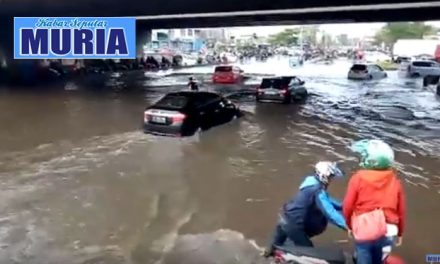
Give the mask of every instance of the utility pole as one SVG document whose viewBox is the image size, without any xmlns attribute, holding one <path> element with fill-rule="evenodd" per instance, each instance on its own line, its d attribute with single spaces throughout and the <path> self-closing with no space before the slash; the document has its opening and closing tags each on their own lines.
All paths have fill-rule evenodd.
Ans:
<svg viewBox="0 0 440 264">
<path fill-rule="evenodd" d="M 171 42 L 171 38 L 172 30 L 170 29 L 169 28 L 167 34 L 168 32 L 167 36 L 168 35 L 167 41 L 168 39 L 168 47 L 171 51 L 172 47 Z"/>
</svg>

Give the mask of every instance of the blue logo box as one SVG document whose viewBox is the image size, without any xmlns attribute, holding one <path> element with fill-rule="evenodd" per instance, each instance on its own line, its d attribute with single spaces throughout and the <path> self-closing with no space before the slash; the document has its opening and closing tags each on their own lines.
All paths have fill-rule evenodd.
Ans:
<svg viewBox="0 0 440 264">
<path fill-rule="evenodd" d="M 440 263 L 440 254 L 430 254 L 426 255 L 426 262 L 429 263 Z"/>
<path fill-rule="evenodd" d="M 136 18 L 82 17 L 16 17 L 14 20 L 14 58 L 17 59 L 120 59 L 132 59 L 136 58 Z"/>
</svg>

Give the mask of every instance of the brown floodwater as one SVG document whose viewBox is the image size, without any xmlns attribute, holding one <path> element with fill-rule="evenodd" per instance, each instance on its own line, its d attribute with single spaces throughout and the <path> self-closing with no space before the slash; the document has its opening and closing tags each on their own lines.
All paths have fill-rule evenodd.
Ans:
<svg viewBox="0 0 440 264">
<path fill-rule="evenodd" d="M 312 172 L 313 164 L 319 160 L 339 160 L 347 173 L 356 170 L 356 160 L 348 150 L 350 141 L 366 137 L 379 137 L 392 144 L 397 153 L 397 167 L 405 185 L 408 207 L 408 222 L 403 246 L 395 251 L 410 263 L 425 263 L 425 254 L 438 253 L 439 237 L 437 223 L 440 216 L 439 131 L 439 103 L 430 91 L 422 90 L 417 83 L 408 83 L 394 78 L 374 83 L 357 83 L 345 81 L 344 76 L 331 73 L 332 66 L 319 66 L 330 71 L 329 76 L 316 76 L 321 70 L 305 72 L 304 77 L 313 96 L 303 105 L 255 104 L 253 97 L 237 95 L 233 98 L 245 112 L 245 117 L 189 138 L 180 139 L 145 135 L 141 132 L 142 110 L 163 94 L 180 86 L 157 87 L 158 80 L 140 83 L 141 91 L 121 92 L 89 92 L 82 89 L 52 90 L 0 90 L 0 264 L 103 263 L 107 264 L 184 263 L 263 263 L 250 240 L 263 247 L 271 235 L 279 206 L 295 192 L 304 176 Z M 316 239 L 316 244 L 328 245 L 347 238 L 345 233 L 330 226 L 328 231 Z M 348 178 L 332 184 L 330 192 L 339 198 L 343 198 Z M 205 84 L 202 89 L 236 92 L 241 87 L 216 87 Z M 177 84 L 185 83 L 186 77 L 170 77 Z"/>
</svg>

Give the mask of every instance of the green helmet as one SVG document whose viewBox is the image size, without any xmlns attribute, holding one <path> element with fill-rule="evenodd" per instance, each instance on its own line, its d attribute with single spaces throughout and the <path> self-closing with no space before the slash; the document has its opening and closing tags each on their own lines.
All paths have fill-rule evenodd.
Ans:
<svg viewBox="0 0 440 264">
<path fill-rule="evenodd" d="M 394 158 L 394 152 L 390 146 L 386 143 L 380 140 L 368 140 L 367 139 L 363 140 L 357 141 L 352 144 L 351 149 L 354 152 L 360 155 L 360 166 L 363 168 L 373 170 L 383 170 L 388 169 L 393 166 Z"/>
</svg>

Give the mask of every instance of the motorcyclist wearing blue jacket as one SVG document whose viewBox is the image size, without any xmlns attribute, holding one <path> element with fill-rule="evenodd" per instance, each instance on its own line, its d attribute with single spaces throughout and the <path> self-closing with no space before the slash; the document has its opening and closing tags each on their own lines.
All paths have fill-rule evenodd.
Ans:
<svg viewBox="0 0 440 264">
<path fill-rule="evenodd" d="M 342 212 L 342 206 L 340 202 L 334 199 L 328 194 L 327 188 L 334 177 L 343 177 L 343 173 L 338 167 L 336 163 L 327 161 L 320 161 L 315 166 L 315 174 L 311 176 L 307 176 L 299 187 L 299 191 L 294 198 L 291 199 L 284 204 L 279 215 L 279 220 L 275 230 L 274 236 L 269 248 L 265 250 L 264 256 L 268 257 L 273 255 L 273 251 L 278 246 L 282 246 L 289 238 L 296 246 L 309 247 L 314 247 L 310 238 L 323 233 L 326 229 L 329 222 L 346 231 L 347 227 Z"/>
</svg>

